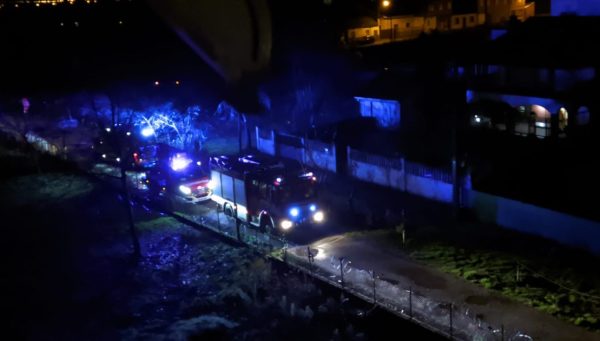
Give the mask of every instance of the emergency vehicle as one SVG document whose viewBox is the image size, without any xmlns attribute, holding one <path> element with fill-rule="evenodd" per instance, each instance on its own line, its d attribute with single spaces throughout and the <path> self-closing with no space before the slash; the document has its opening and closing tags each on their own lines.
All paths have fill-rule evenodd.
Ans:
<svg viewBox="0 0 600 341">
<path fill-rule="evenodd" d="M 212 200 L 222 207 L 225 214 L 232 217 L 236 217 L 245 223 L 270 233 L 280 233 L 305 224 L 319 224 L 325 221 L 325 213 L 318 201 L 316 183 L 316 176 L 302 167 L 298 162 L 283 160 L 261 155 L 244 155 L 232 157 L 223 156 L 211 158 L 211 185 L 213 189 Z"/>
</svg>

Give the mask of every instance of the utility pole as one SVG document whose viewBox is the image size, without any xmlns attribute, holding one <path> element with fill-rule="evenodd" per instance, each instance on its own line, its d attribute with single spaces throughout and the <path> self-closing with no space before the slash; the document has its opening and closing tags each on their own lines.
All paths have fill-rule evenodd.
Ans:
<svg viewBox="0 0 600 341">
<path fill-rule="evenodd" d="M 129 228 L 133 246 L 134 252 L 133 254 L 135 263 L 139 261 L 141 254 L 139 239 L 136 232 L 133 214 L 133 210 L 131 206 L 131 199 L 127 184 L 126 171 L 126 167 L 128 160 L 129 153 L 128 148 L 123 146 L 124 142 L 122 136 L 117 136 L 117 141 L 121 158 L 120 165 L 121 175 L 120 179 L 121 179 L 122 190 L 124 195 L 124 202 L 126 206 L 126 210 Z M 118 134 L 118 132 L 116 131 L 113 133 Z"/>
</svg>

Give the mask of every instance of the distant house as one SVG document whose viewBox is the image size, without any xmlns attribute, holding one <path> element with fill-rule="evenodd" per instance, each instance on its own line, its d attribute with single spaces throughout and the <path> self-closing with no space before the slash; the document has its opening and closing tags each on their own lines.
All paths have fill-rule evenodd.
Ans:
<svg viewBox="0 0 600 341">
<path fill-rule="evenodd" d="M 436 17 L 432 16 L 428 17 L 408 15 L 399 15 L 401 16 L 380 17 L 378 20 L 379 27 L 381 28 L 381 37 L 386 39 L 397 40 L 404 40 L 415 39 L 422 33 L 428 33 L 435 29 L 437 25 Z"/>
<path fill-rule="evenodd" d="M 484 25 L 486 21 L 485 13 L 477 11 L 477 6 L 469 6 L 463 2 L 455 4 L 459 7 L 453 7 L 453 0 L 430 0 L 425 11 L 427 16 L 436 18 L 437 25 L 436 29 L 440 31 L 457 30 L 472 28 L 480 25 Z"/>
<path fill-rule="evenodd" d="M 500 24 L 508 21 L 511 16 L 515 16 L 518 20 L 523 21 L 535 15 L 535 2 L 528 2 L 525 0 L 478 0 L 478 13 L 485 13 L 487 17 L 487 22 L 492 25 Z"/>
<path fill-rule="evenodd" d="M 376 41 L 380 38 L 380 29 L 376 20 L 372 18 L 368 17 L 359 18 L 348 24 L 349 29 L 347 29 L 346 34 L 346 38 L 349 43 L 368 43 Z"/>
<path fill-rule="evenodd" d="M 534 135 L 541 139 L 552 135 L 567 137 L 566 132 L 580 130 L 592 122 L 591 112 L 597 109 L 596 83 L 600 78 L 598 74 L 600 55 L 591 51 L 574 55 L 567 51 L 577 50 L 582 46 L 589 46 L 600 37 L 599 18 L 569 17 L 537 17 L 517 26 L 491 41 L 489 45 L 479 51 L 474 64 L 474 57 L 469 57 L 469 62 L 450 68 L 449 73 L 452 77 L 465 79 L 468 89 L 466 95 L 467 102 L 473 109 L 471 120 L 472 126 L 486 126 L 508 131 L 518 135 Z M 504 113 L 512 117 L 498 118 L 489 107 L 478 105 L 483 102 L 488 103 L 506 103 L 515 110 L 510 113 Z M 549 51 L 546 53 L 534 53 L 534 59 L 520 53 L 526 51 Z M 578 38 L 575 42 L 571 40 L 576 34 Z"/>
<path fill-rule="evenodd" d="M 455 14 L 450 17 L 450 26 L 449 24 L 451 30 L 460 30 L 462 29 L 473 28 L 477 26 L 485 24 L 485 14 L 481 13 L 469 13 L 467 14 Z"/>
</svg>

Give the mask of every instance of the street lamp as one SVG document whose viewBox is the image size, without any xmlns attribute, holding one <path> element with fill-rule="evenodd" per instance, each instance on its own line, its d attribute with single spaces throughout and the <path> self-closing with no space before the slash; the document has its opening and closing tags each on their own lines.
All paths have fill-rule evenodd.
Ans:
<svg viewBox="0 0 600 341">
<path fill-rule="evenodd" d="M 381 14 L 381 9 L 383 9 L 389 12 L 389 8 L 391 7 L 392 3 L 390 0 L 383 0 L 377 7 L 377 17 L 379 28 L 380 35 L 381 35 L 382 27 L 380 19 L 382 17 Z M 389 25 L 390 25 L 389 29 L 390 33 L 390 41 L 392 38 L 393 33 L 392 30 L 392 22 L 391 17 L 388 16 L 389 20 Z"/>
</svg>

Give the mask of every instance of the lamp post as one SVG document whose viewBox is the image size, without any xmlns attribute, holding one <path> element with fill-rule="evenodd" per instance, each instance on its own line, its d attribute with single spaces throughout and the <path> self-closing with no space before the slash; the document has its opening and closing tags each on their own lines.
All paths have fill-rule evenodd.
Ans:
<svg viewBox="0 0 600 341">
<path fill-rule="evenodd" d="M 378 3 L 377 10 L 377 18 L 380 30 L 380 36 L 381 34 L 381 26 L 379 21 L 381 16 L 381 11 L 382 9 L 386 11 L 388 11 L 391 6 L 392 5 L 391 0 L 383 0 L 382 2 Z M 392 22 L 390 17 L 388 15 L 389 21 L 390 28 L 389 26 L 390 34 L 390 41 L 392 37 Z"/>
</svg>

